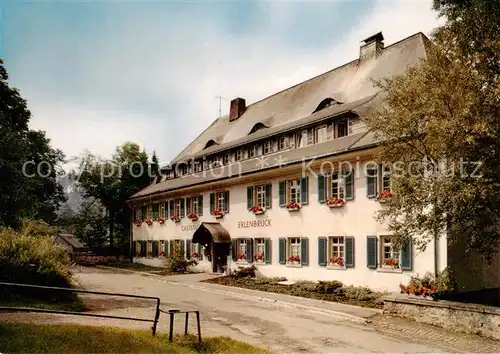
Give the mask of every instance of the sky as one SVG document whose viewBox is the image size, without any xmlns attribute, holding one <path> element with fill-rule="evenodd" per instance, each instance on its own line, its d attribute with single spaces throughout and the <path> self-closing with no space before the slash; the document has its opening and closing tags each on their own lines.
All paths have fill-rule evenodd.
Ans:
<svg viewBox="0 0 500 354">
<path fill-rule="evenodd" d="M 443 22 L 431 8 L 432 0 L 396 1 L 278 1 L 266 2 L 244 1 L 26 1 L 0 0 L 1 10 L 0 55 L 9 74 L 9 84 L 19 89 L 32 114 L 31 128 L 45 131 L 55 148 L 61 149 L 68 159 L 80 155 L 86 150 L 103 157 L 109 157 L 117 146 L 126 141 L 136 142 L 150 154 L 155 150 L 162 164 L 166 164 L 217 118 L 219 113 L 228 114 L 230 99 L 244 97 L 248 105 L 272 94 L 355 59 L 359 56 L 360 41 L 379 31 L 383 32 L 386 46 L 418 32 L 430 35 L 431 30 Z"/>
</svg>

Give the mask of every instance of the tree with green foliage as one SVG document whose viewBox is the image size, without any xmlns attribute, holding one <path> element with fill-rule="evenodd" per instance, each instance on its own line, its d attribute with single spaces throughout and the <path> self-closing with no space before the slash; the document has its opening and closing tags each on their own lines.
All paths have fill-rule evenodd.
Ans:
<svg viewBox="0 0 500 354">
<path fill-rule="evenodd" d="M 105 210 L 108 228 L 109 246 L 114 247 L 115 241 L 121 246 L 128 240 L 130 230 L 131 210 L 125 202 L 136 192 L 150 183 L 153 176 L 147 154 L 135 143 L 127 142 L 117 148 L 115 154 L 108 160 L 97 157 L 89 153 L 85 154 L 81 161 L 78 173 L 78 183 L 82 190 L 85 198 L 94 198 L 102 205 Z"/>
<path fill-rule="evenodd" d="M 50 141 L 42 131 L 29 130 L 29 123 L 31 114 L 27 107 L 27 103 L 20 95 L 18 90 L 9 86 L 8 81 L 8 75 L 0 58 L 0 225 L 15 227 L 19 227 L 21 218 L 42 219 L 51 223 L 56 217 L 56 212 L 60 204 L 65 201 L 64 192 L 57 179 L 64 156 L 60 150 L 53 149 L 50 145 Z"/>
<path fill-rule="evenodd" d="M 389 205 L 380 211 L 379 218 L 388 222 L 396 244 L 401 244 L 408 236 L 418 235 L 418 245 L 423 249 L 432 241 L 445 234 L 450 242 L 460 242 L 469 250 L 477 251 L 488 260 L 497 252 L 500 239 L 499 219 L 500 215 L 500 127 L 498 77 L 496 65 L 500 63 L 498 33 L 498 2 L 490 7 L 491 1 L 436 1 L 435 5 L 447 19 L 446 24 L 437 30 L 433 43 L 428 49 L 428 57 L 415 67 L 408 69 L 405 74 L 377 82 L 384 92 L 383 103 L 367 121 L 368 126 L 382 142 L 379 160 L 392 164 L 392 182 L 393 196 Z"/>
</svg>

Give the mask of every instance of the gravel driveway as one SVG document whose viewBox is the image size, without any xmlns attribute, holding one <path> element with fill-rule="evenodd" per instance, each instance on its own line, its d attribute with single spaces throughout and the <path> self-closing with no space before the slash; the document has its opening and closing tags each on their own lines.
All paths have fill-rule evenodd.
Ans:
<svg viewBox="0 0 500 354">
<path fill-rule="evenodd" d="M 202 336 L 226 336 L 268 349 L 277 353 L 323 353 L 358 352 L 500 352 L 500 342 L 469 335 L 459 334 L 442 329 L 403 320 L 377 316 L 368 324 L 351 322 L 318 312 L 312 312 L 301 309 L 279 307 L 270 302 L 261 302 L 218 292 L 196 290 L 189 286 L 195 281 L 208 276 L 203 274 L 191 276 L 151 277 L 135 274 L 91 268 L 81 270 L 75 275 L 82 286 L 90 290 L 110 292 L 117 292 L 160 297 L 162 309 L 196 309 L 201 312 L 202 326 Z M 85 300 L 93 311 L 101 313 L 147 318 L 152 318 L 154 314 L 154 304 L 146 301 L 115 298 L 110 299 L 86 296 Z M 128 328 L 150 328 L 150 324 L 131 321 L 52 315 L 51 322 L 75 322 L 83 324 L 113 326 Z M 46 315 L 38 314 L 1 314 L 0 321 L 46 321 Z M 159 332 L 168 332 L 168 316 L 163 313 L 160 317 Z M 179 318 L 175 325 L 176 330 L 182 331 L 184 327 L 183 319 Z M 194 316 L 190 324 L 190 332 L 195 333 Z"/>
</svg>

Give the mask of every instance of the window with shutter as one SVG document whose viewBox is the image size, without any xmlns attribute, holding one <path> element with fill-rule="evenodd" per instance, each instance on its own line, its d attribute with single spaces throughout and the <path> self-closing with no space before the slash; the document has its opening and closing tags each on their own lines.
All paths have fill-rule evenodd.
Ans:
<svg viewBox="0 0 500 354">
<path fill-rule="evenodd" d="M 412 269 L 412 251 L 413 245 L 412 238 L 408 237 L 405 241 L 402 248 L 401 253 L 401 269 L 404 270 L 411 271 Z"/>
<path fill-rule="evenodd" d="M 346 200 L 353 200 L 354 198 L 354 171 L 352 168 L 352 170 L 345 172 L 344 171 L 345 191 L 345 196 Z"/>
<path fill-rule="evenodd" d="M 272 242 L 270 238 L 267 238 L 263 241 L 265 241 L 265 260 L 266 264 L 271 264 L 272 260 L 272 253 L 271 242 Z"/>
<path fill-rule="evenodd" d="M 231 247 L 232 258 L 235 263 L 238 259 L 238 250 L 237 239 L 232 239 L 231 242 Z"/>
<path fill-rule="evenodd" d="M 301 204 L 304 205 L 308 204 L 308 177 L 306 176 L 301 179 L 300 192 L 301 196 L 300 201 L 301 199 Z"/>
<path fill-rule="evenodd" d="M 378 171 L 377 167 L 367 166 L 366 170 L 367 186 L 367 197 L 372 198 L 377 196 L 378 190 L 377 192 L 378 176 Z"/>
<path fill-rule="evenodd" d="M 318 175 L 318 202 L 320 203 L 324 203 L 325 201 L 325 176 L 321 175 Z"/>
<path fill-rule="evenodd" d="M 376 269 L 378 264 L 377 249 L 377 236 L 367 236 L 367 267 L 370 269 Z"/>
<path fill-rule="evenodd" d="M 262 238 L 256 238 L 254 241 L 253 258 L 256 263 L 259 264 L 267 263 L 266 261 L 267 257 L 266 250 L 266 239 Z"/>
<path fill-rule="evenodd" d="M 279 263 L 281 264 L 285 264 L 287 259 L 287 253 L 286 242 L 286 238 L 279 238 Z"/>
<path fill-rule="evenodd" d="M 185 253 L 186 259 L 190 259 L 192 254 L 191 249 L 192 251 L 191 240 L 187 239 L 189 240 L 186 240 L 186 251 Z"/>
<path fill-rule="evenodd" d="M 246 241 L 247 246 L 246 253 L 247 258 L 246 259 L 247 263 L 249 263 L 253 262 L 253 254 L 254 256 L 253 249 L 253 239 L 251 238 L 247 238 Z"/>
<path fill-rule="evenodd" d="M 224 201 L 225 205 L 224 209 L 223 209 L 225 213 L 229 213 L 230 200 L 229 197 L 229 191 L 225 191 L 224 194 Z"/>
<path fill-rule="evenodd" d="M 178 240 L 179 242 L 178 241 L 179 249 L 179 254 L 182 259 L 186 258 L 185 257 L 185 240 Z"/>
<path fill-rule="evenodd" d="M 301 255 L 301 259 L 300 261 L 301 265 L 308 265 L 309 261 L 309 255 L 308 238 L 306 237 L 304 237 L 300 239 Z"/>
<path fill-rule="evenodd" d="M 168 217 L 171 218 L 173 216 L 175 216 L 175 213 L 174 200 L 171 200 L 168 202 L 169 206 L 169 212 Z"/>
<path fill-rule="evenodd" d="M 271 184 L 267 184 L 265 187 L 265 200 L 266 198 L 265 206 L 268 210 L 269 209 L 272 207 L 272 186 Z"/>
<path fill-rule="evenodd" d="M 210 193 L 210 214 L 213 214 L 215 209 L 215 193 Z"/>
<path fill-rule="evenodd" d="M 327 140 L 332 140 L 334 137 L 334 127 L 333 123 L 329 123 L 327 126 L 327 131 L 326 136 Z"/>
<path fill-rule="evenodd" d="M 355 261 L 354 241 L 354 237 L 350 236 L 346 236 L 348 237 L 345 237 L 345 264 L 346 268 L 353 268 L 354 266 Z"/>
<path fill-rule="evenodd" d="M 248 186 L 247 189 L 247 209 L 249 210 L 254 206 L 253 195 L 253 186 Z"/>
<path fill-rule="evenodd" d="M 279 203 L 280 207 L 282 207 L 286 206 L 286 182 L 284 181 L 280 181 L 279 184 Z"/>
<path fill-rule="evenodd" d="M 319 237 L 318 240 L 318 262 L 319 266 L 326 266 L 327 262 L 327 238 L 325 237 Z"/>
</svg>

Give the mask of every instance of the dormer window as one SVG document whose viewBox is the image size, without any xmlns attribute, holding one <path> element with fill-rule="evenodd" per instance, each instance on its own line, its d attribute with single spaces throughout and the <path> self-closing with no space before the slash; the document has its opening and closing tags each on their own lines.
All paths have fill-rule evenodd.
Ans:
<svg viewBox="0 0 500 354">
<path fill-rule="evenodd" d="M 225 154 L 222 159 L 222 163 L 225 165 L 228 165 L 230 161 L 230 156 L 229 154 Z"/>
<path fill-rule="evenodd" d="M 338 104 L 342 104 L 342 103 L 330 97 L 328 97 L 321 101 L 317 107 L 313 112 L 314 113 L 322 110 L 328 107 Z"/>
<path fill-rule="evenodd" d="M 210 139 L 206 144 L 204 148 L 205 149 L 206 149 L 214 145 L 219 145 L 214 141 L 216 140 Z"/>
<path fill-rule="evenodd" d="M 261 129 L 266 128 L 268 127 L 264 124 L 260 122 L 259 122 L 255 124 L 252 128 L 249 133 L 249 135 L 254 133 Z"/>
<path fill-rule="evenodd" d="M 289 137 L 287 136 L 283 136 L 279 138 L 278 147 L 279 150 L 285 150 L 289 148 Z"/>
<path fill-rule="evenodd" d="M 264 142 L 263 147 L 263 154 L 269 154 L 273 152 L 273 141 L 271 140 L 267 140 L 269 141 Z"/>
<path fill-rule="evenodd" d="M 337 122 L 336 123 L 336 137 L 338 138 L 343 137 L 348 135 L 348 119 L 344 119 Z"/>
<path fill-rule="evenodd" d="M 235 160 L 238 161 L 242 160 L 243 158 L 243 151 L 242 149 L 238 149 L 235 153 Z"/>
</svg>

